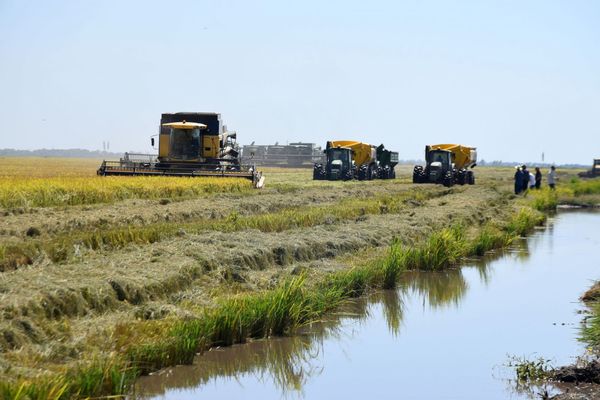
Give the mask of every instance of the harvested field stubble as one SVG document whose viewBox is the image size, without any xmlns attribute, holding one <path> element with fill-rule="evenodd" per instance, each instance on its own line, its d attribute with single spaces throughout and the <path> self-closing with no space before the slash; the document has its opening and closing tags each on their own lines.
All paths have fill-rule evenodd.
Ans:
<svg viewBox="0 0 600 400">
<path fill-rule="evenodd" d="M 43 252 L 54 262 L 64 261 L 75 252 L 80 250 L 80 246 L 92 250 L 121 248 L 129 244 L 148 244 L 183 234 L 199 234 L 205 231 L 233 232 L 243 230 L 254 229 L 264 232 L 280 232 L 291 229 L 302 228 L 360 218 L 367 215 L 399 213 L 409 201 L 415 204 L 431 198 L 448 194 L 452 191 L 428 192 L 417 190 L 393 196 L 385 195 L 369 199 L 347 199 L 331 205 L 288 209 L 272 213 L 244 216 L 235 211 L 221 219 L 199 219 L 193 222 L 174 224 L 166 223 L 150 224 L 138 227 L 132 226 L 120 228 L 97 229 L 91 232 L 83 232 L 60 236 L 50 240 L 45 239 L 29 240 L 17 245 L 0 245 L 0 271 L 15 269 L 20 265 L 31 264 L 32 260 Z"/>
</svg>

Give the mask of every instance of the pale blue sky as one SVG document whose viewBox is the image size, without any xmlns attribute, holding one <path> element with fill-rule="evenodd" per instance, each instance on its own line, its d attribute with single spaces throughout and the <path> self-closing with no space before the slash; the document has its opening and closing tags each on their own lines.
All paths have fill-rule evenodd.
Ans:
<svg viewBox="0 0 600 400">
<path fill-rule="evenodd" d="M 112 151 L 149 150 L 149 136 L 157 132 L 160 112 L 189 111 L 220 111 L 229 128 L 237 130 L 240 143 L 268 143 L 304 140 L 324 144 L 327 139 L 358 139 L 397 150 L 403 159 L 420 158 L 426 143 L 455 142 L 478 146 L 480 159 L 539 160 L 543 150 L 548 162 L 589 162 L 600 155 L 600 0 L 444 1 L 304 1 L 300 2 L 264 1 L 54 1 L 0 0 L 0 148 L 101 148 L 104 140 L 110 141 Z"/>
</svg>

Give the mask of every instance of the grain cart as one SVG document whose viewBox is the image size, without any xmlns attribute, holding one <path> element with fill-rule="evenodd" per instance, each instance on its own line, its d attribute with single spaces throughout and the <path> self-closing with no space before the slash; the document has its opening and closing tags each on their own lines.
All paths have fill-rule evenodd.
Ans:
<svg viewBox="0 0 600 400">
<path fill-rule="evenodd" d="M 455 184 L 467 184 L 472 185 L 476 182 L 472 168 L 476 167 L 477 157 L 476 148 L 454 144 L 426 145 L 425 154 L 426 165 L 424 167 L 419 165 L 415 166 L 413 172 L 413 183 L 437 183 L 449 187 Z"/>
<path fill-rule="evenodd" d="M 97 172 L 100 175 L 141 176 L 228 177 L 239 177 L 251 180 L 254 187 L 259 188 L 264 185 L 264 176 L 252 165 L 241 165 L 236 140 L 236 132 L 227 131 L 226 127 L 222 124 L 220 114 L 216 113 L 184 112 L 162 114 L 159 128 L 158 141 L 158 156 L 154 158 L 151 154 L 144 160 L 137 160 L 126 157 L 118 161 L 103 161 Z M 151 137 L 151 145 L 155 146 L 155 137 Z"/>
<path fill-rule="evenodd" d="M 361 180 L 384 179 L 391 179 L 395 178 L 395 173 L 394 168 L 398 161 L 398 153 L 386 150 L 383 145 L 376 147 L 370 144 L 354 141 L 341 140 L 343 141 L 329 141 L 324 151 L 326 158 L 325 163 L 315 163 L 313 173 L 313 179 L 318 180 L 347 180 L 356 179 Z"/>
</svg>

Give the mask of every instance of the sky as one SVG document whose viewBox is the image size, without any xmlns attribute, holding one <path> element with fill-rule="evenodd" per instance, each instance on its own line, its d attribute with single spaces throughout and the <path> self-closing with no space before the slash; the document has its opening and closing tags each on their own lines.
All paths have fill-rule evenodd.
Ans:
<svg viewBox="0 0 600 400">
<path fill-rule="evenodd" d="M 423 158 L 425 144 L 458 143 L 477 147 L 480 160 L 540 161 L 543 152 L 546 162 L 587 164 L 600 155 L 600 0 L 529 0 L 267 1 L 59 1 L 0 0 L 0 149 L 75 148 L 102 149 L 102 141 L 110 141 L 110 151 L 152 151 L 149 138 L 157 132 L 162 112 L 193 111 L 219 112 L 229 129 L 237 131 L 240 144 L 303 141 L 324 145 L 327 140 L 348 139 L 380 144 L 399 152 L 401 160 Z"/>
</svg>

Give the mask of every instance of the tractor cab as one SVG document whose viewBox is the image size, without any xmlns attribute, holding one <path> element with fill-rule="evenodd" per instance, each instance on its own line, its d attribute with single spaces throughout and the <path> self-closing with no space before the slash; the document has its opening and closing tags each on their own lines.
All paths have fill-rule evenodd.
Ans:
<svg viewBox="0 0 600 400">
<path fill-rule="evenodd" d="M 452 152 L 444 150 L 431 150 L 426 154 L 427 160 L 428 169 L 430 180 L 435 181 L 441 180 L 445 173 L 453 168 Z"/>
<path fill-rule="evenodd" d="M 350 180 L 352 176 L 351 174 L 353 165 L 352 156 L 352 149 L 341 147 L 332 147 L 325 150 L 326 158 L 326 171 L 331 180 L 344 179 L 349 176 Z"/>
</svg>

